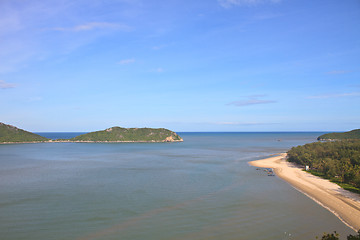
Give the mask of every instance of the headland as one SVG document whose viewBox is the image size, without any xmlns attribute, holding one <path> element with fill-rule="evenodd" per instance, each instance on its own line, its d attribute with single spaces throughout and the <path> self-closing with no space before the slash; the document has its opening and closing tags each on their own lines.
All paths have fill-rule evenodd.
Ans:
<svg viewBox="0 0 360 240">
<path fill-rule="evenodd" d="M 181 142 L 184 140 L 176 133 L 164 128 L 124 128 L 116 126 L 104 130 L 87 133 L 68 139 L 60 139 L 52 140 L 30 132 L 20 129 L 11 125 L 8 125 L 0 122 L 0 144 L 27 143 L 50 142 L 64 142 L 87 143 L 129 143 L 174 142 Z"/>
</svg>

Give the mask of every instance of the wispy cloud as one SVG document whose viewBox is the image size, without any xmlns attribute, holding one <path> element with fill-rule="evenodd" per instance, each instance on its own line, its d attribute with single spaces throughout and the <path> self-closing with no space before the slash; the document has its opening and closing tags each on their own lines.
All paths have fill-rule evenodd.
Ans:
<svg viewBox="0 0 360 240">
<path fill-rule="evenodd" d="M 98 29 L 115 29 L 124 30 L 128 30 L 132 29 L 128 26 L 124 24 L 117 23 L 103 22 L 89 22 L 87 23 L 70 27 L 60 27 L 54 28 L 51 30 L 60 31 L 71 31 L 75 32 L 88 31 Z"/>
<path fill-rule="evenodd" d="M 164 46 L 153 46 L 152 49 L 155 50 L 159 50 Z"/>
<path fill-rule="evenodd" d="M 156 45 L 150 48 L 153 50 L 160 50 L 166 47 L 168 47 L 168 44 L 164 44 L 160 45 Z"/>
<path fill-rule="evenodd" d="M 214 124 L 221 125 L 236 125 L 243 126 L 260 125 L 268 125 L 279 124 L 277 123 L 272 123 L 256 122 L 217 122 Z"/>
<path fill-rule="evenodd" d="M 16 86 L 16 84 L 10 83 L 5 82 L 4 80 L 0 80 L 0 89 L 4 89 L 15 88 Z"/>
<path fill-rule="evenodd" d="M 158 67 L 158 68 L 152 70 L 152 72 L 160 73 L 164 72 L 164 69 L 162 67 Z"/>
<path fill-rule="evenodd" d="M 277 18 L 282 16 L 281 14 L 267 13 L 263 14 L 258 14 L 253 17 L 254 20 L 267 20 Z"/>
<path fill-rule="evenodd" d="M 227 104 L 228 105 L 233 105 L 239 107 L 247 106 L 252 105 L 263 104 L 276 103 L 276 101 L 272 100 L 270 100 L 258 99 L 265 96 L 266 95 L 252 95 L 247 97 L 248 99 L 246 100 L 234 101 Z"/>
<path fill-rule="evenodd" d="M 348 72 L 349 71 L 339 70 L 332 70 L 334 71 L 330 71 L 325 74 L 335 75 L 340 74 L 344 74 Z"/>
<path fill-rule="evenodd" d="M 225 8 L 229 8 L 235 6 L 255 6 L 260 4 L 269 3 L 278 3 L 282 1 L 280 0 L 218 0 L 218 1 L 220 5 L 221 6 Z"/>
<path fill-rule="evenodd" d="M 322 99 L 333 98 L 350 97 L 355 97 L 360 96 L 360 92 L 353 92 L 351 93 L 332 94 L 326 94 L 324 95 L 310 96 L 306 98 L 310 99 Z"/>
<path fill-rule="evenodd" d="M 94 19 L 93 13 L 103 11 L 108 4 L 103 4 L 102 1 L 87 1 L 83 0 L 75 1 L 68 0 L 56 1 L 49 1 L 36 0 L 32 1 L 21 1 L 20 6 L 18 1 L 0 1 L 0 59 L 7 59 L 0 64 L 0 73 L 5 73 L 15 71 L 28 66 L 34 62 L 40 61 L 54 54 L 67 54 L 78 48 L 104 36 L 110 32 L 120 31 L 125 32 L 131 31 L 133 28 L 126 24 L 127 18 L 121 18 L 121 20 L 107 20 L 110 19 L 120 19 L 114 16 L 123 16 L 123 13 L 113 10 L 112 13 L 103 18 Z M 87 34 L 65 34 L 59 37 L 57 33 L 89 33 Z M 120 0 L 118 4 L 128 3 L 136 1 Z"/>
<path fill-rule="evenodd" d="M 118 62 L 118 64 L 124 65 L 134 63 L 135 61 L 135 59 L 131 58 L 133 59 L 124 59 Z"/>
<path fill-rule="evenodd" d="M 29 102 L 33 102 L 42 101 L 43 99 L 43 98 L 39 96 L 37 96 L 29 98 Z"/>
</svg>

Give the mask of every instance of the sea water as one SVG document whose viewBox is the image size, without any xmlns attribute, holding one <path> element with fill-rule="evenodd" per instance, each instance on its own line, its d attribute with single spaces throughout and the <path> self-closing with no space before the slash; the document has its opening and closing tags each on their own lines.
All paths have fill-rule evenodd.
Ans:
<svg viewBox="0 0 360 240">
<path fill-rule="evenodd" d="M 173 143 L 58 143 L 14 144 L 0 145 L 0 240 L 47 240 L 74 239 L 78 240 L 103 239 L 155 240 L 170 239 L 197 239 L 246 240 L 313 239 L 325 232 L 337 231 L 344 237 L 353 232 L 334 215 L 278 177 L 269 177 L 265 172 L 248 165 L 248 161 L 264 158 L 276 153 L 284 152 L 295 146 L 316 141 L 316 137 L 323 133 L 179 133 L 185 142 Z M 77 135 L 73 133 L 55 135 L 51 133 L 52 139 L 71 137 Z"/>
</svg>

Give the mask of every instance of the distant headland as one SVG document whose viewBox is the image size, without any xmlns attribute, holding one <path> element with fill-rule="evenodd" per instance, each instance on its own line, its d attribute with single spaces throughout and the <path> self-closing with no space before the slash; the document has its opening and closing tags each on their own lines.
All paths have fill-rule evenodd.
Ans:
<svg viewBox="0 0 360 240">
<path fill-rule="evenodd" d="M 351 131 L 346 132 L 336 133 L 332 133 L 324 134 L 318 137 L 317 140 L 324 141 L 341 140 L 349 139 L 353 140 L 356 139 L 360 139 L 360 129 L 356 129 Z"/>
<path fill-rule="evenodd" d="M 164 128 L 130 128 L 112 127 L 101 131 L 97 131 L 84 134 L 78 136 L 70 139 L 64 139 L 52 140 L 41 136 L 37 134 L 26 131 L 13 126 L 2 123 L 0 123 L 0 143 L 26 143 L 49 142 L 107 142 L 111 143 L 122 142 L 182 142 L 183 140 L 179 135 L 174 132 Z"/>
</svg>

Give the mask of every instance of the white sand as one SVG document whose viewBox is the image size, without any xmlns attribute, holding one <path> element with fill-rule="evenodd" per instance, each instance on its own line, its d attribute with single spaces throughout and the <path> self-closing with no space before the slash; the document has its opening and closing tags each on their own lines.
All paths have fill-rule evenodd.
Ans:
<svg viewBox="0 0 360 240">
<path fill-rule="evenodd" d="M 305 172 L 301 168 L 296 165 L 286 161 L 286 153 L 283 153 L 278 156 L 260 160 L 249 162 L 250 165 L 258 167 L 269 168 L 273 168 L 277 175 L 292 185 L 297 189 L 324 207 L 333 213 L 346 224 L 356 231 L 360 229 L 360 197 L 359 195 L 345 190 L 336 184 L 329 181 Z"/>
</svg>

